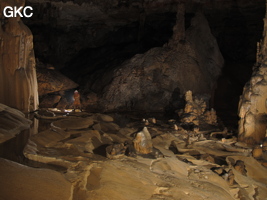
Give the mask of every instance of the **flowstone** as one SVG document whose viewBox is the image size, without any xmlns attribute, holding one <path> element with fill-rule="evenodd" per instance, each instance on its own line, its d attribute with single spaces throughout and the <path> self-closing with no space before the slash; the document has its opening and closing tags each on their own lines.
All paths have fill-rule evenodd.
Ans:
<svg viewBox="0 0 267 200">
<path fill-rule="evenodd" d="M 238 113 L 240 118 L 239 123 L 239 133 L 238 140 L 251 145 L 259 144 L 263 141 L 266 136 L 267 120 L 267 34 L 267 11 L 264 20 L 264 26 L 263 37 L 262 42 L 258 43 L 257 54 L 257 61 L 254 67 L 251 79 L 244 87 L 242 96 L 240 98 L 239 105 L 239 109 Z"/>
</svg>

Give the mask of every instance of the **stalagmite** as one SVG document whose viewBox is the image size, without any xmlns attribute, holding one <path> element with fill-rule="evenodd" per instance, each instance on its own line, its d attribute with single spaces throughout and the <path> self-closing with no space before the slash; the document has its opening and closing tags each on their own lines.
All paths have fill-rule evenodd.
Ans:
<svg viewBox="0 0 267 200">
<path fill-rule="evenodd" d="M 239 115 L 240 119 L 239 124 L 239 140 L 247 143 L 248 144 L 258 144 L 265 138 L 267 123 L 267 61 L 267 26 L 267 11 L 264 20 L 264 25 L 263 38 L 260 44 L 258 44 L 256 63 L 254 66 L 254 70 L 252 76 L 250 80 L 244 87 L 242 96 L 240 97 L 239 108 Z"/>
<path fill-rule="evenodd" d="M 185 40 L 185 4 L 182 2 L 177 4 L 176 24 L 173 28 L 173 35 L 168 44 L 169 47 L 173 48 L 177 47 L 177 46 L 181 41 Z"/>
<path fill-rule="evenodd" d="M 151 136 L 148 130 L 147 131 L 147 127 L 144 127 L 143 130 L 137 133 L 135 139 L 133 141 L 135 150 L 139 153 L 142 154 L 147 154 L 152 152 L 153 148 L 152 143 Z"/>
<path fill-rule="evenodd" d="M 5 0 L 0 2 L 0 6 L 1 10 L 0 19 L 5 22 L 1 24 L 0 29 L 0 98 L 0 102 L 14 108 L 16 108 L 24 112 L 27 112 L 35 110 L 38 108 L 38 101 L 37 82 L 35 64 L 35 58 L 33 50 L 32 34 L 30 30 L 23 24 L 19 17 L 4 18 L 2 14 L 2 9 L 6 6 L 15 6 L 19 7 L 24 5 L 24 1 Z"/>
</svg>

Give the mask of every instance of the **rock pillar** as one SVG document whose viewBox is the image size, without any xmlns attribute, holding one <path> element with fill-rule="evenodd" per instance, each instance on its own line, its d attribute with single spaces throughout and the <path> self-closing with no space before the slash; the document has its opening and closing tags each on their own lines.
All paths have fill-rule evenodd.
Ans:
<svg viewBox="0 0 267 200">
<path fill-rule="evenodd" d="M 33 39 L 31 31 L 25 26 L 19 17 L 4 18 L 3 14 L 3 10 L 5 6 L 17 7 L 24 6 L 24 0 L 4 0 L 0 2 L 0 17 L 1 21 L 0 30 L 0 102 L 14 108 L 16 108 L 24 112 L 32 111 L 37 109 L 38 105 L 38 101 L 37 82 L 35 64 L 35 58 L 33 48 Z"/>
<path fill-rule="evenodd" d="M 257 61 L 254 67 L 251 79 L 244 87 L 242 96 L 240 97 L 239 108 L 239 115 L 240 119 L 239 124 L 239 141 L 245 142 L 252 145 L 256 144 L 261 143 L 266 136 L 267 118 L 267 11 L 264 20 L 264 25 L 263 38 L 261 42 L 257 46 Z"/>
</svg>

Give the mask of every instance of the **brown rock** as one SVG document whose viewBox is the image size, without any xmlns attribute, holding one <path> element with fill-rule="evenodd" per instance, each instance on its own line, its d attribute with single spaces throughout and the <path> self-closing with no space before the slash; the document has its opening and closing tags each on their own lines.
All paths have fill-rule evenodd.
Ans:
<svg viewBox="0 0 267 200">
<path fill-rule="evenodd" d="M 234 177 L 235 179 L 234 174 L 231 168 L 228 172 L 227 181 L 227 182 L 230 186 L 234 185 L 235 182 Z"/>
<path fill-rule="evenodd" d="M 1 40 L 0 57 L 0 102 L 14 108 L 16 108 L 24 112 L 35 111 L 38 107 L 38 102 L 37 83 L 35 65 L 35 60 L 33 48 L 32 34 L 30 30 L 23 23 L 20 19 L 20 17 L 13 17 L 9 18 L 5 18 L 5 23 L 1 23 L 0 28 L 0 36 Z M 17 7 L 24 5 L 24 0 L 20 1 L 11 0 L 9 1 L 0 1 L 0 8 L 3 8 L 6 6 Z M 2 14 L 2 9 L 1 10 L 1 16 Z"/>
<path fill-rule="evenodd" d="M 126 148 L 123 143 L 119 143 L 121 144 L 113 144 L 107 147 L 106 149 L 106 153 L 107 157 L 111 159 L 118 158 L 124 155 L 125 155 Z"/>
<path fill-rule="evenodd" d="M 14 109 L 2 104 L 0 104 L 0 142 L 2 142 L 15 136 L 15 135 L 20 133 L 20 131 L 30 128 L 30 124 L 32 123 L 30 120 L 26 119 L 24 114 L 18 110 Z"/>
<path fill-rule="evenodd" d="M 69 182 L 58 172 L 46 169 L 38 169 L 32 168 L 19 164 L 0 158 L 0 185 L 3 187 L 0 187 L 0 199 L 7 199 L 12 200 L 19 199 L 24 200 L 29 199 L 48 200 L 68 200 L 72 199 L 73 187 L 71 183 Z"/>
<path fill-rule="evenodd" d="M 60 101 L 61 97 L 60 95 L 48 95 L 50 96 L 45 96 L 40 102 L 40 108 L 52 108 Z"/>
<path fill-rule="evenodd" d="M 59 72 L 58 71 L 44 68 L 37 68 L 37 72 L 38 88 L 38 92 L 40 96 L 50 93 L 52 93 L 64 90 L 72 89 L 78 87 L 78 84 L 77 84 Z"/>
<path fill-rule="evenodd" d="M 144 127 L 143 130 L 137 133 L 135 139 L 133 140 L 134 146 L 135 149 L 137 153 L 143 154 L 147 154 L 152 152 L 153 151 L 152 140 L 151 141 L 151 136 L 146 127 Z"/>
<path fill-rule="evenodd" d="M 235 170 L 236 170 L 242 174 L 242 175 L 246 176 L 247 171 L 245 165 L 243 161 L 239 160 L 237 160 L 234 166 Z"/>
<path fill-rule="evenodd" d="M 254 70 L 251 77 L 250 81 L 245 85 L 243 90 L 243 94 L 240 98 L 239 105 L 239 115 L 240 119 L 239 124 L 239 135 L 238 139 L 249 144 L 256 144 L 263 140 L 266 134 L 267 122 L 266 124 L 267 104 L 266 100 L 267 98 L 267 87 L 266 83 L 267 79 L 267 38 L 266 34 L 267 30 L 267 14 L 264 20 L 264 25 L 263 38 L 259 44 L 258 42 L 257 61 L 254 66 Z"/>
<path fill-rule="evenodd" d="M 85 118 L 75 117 L 69 117 L 69 118 L 56 121 L 56 122 L 51 123 L 51 126 L 54 127 L 59 128 L 63 130 L 73 130 L 84 129 L 89 127 L 93 125 L 94 123 L 93 119 L 89 117 Z"/>
<path fill-rule="evenodd" d="M 263 154 L 262 148 L 259 146 L 258 146 L 254 148 L 252 152 L 252 156 L 257 159 L 261 158 L 262 156 L 262 152 Z"/>
<path fill-rule="evenodd" d="M 111 77 L 108 85 L 104 86 L 105 90 L 103 96 L 100 100 L 100 103 L 105 110 L 126 109 L 124 110 L 136 109 L 150 111 L 163 111 L 170 102 L 173 94 L 180 88 L 181 93 L 185 93 L 189 89 L 195 93 L 205 93 L 210 94 L 223 65 L 223 59 L 221 55 L 215 39 L 211 34 L 208 24 L 203 14 L 197 12 L 191 23 L 191 27 L 186 30 L 185 35 L 185 41 L 176 43 L 172 48 L 168 47 L 172 41 L 172 39 L 168 44 L 161 48 L 154 48 L 142 55 L 138 54 L 131 59 L 125 62 L 119 67 L 109 74 L 105 74 L 105 77 Z M 178 31 L 173 34 L 179 34 L 175 40 L 184 37 Z M 98 86 L 104 83 L 100 82 L 94 84 Z"/>
</svg>

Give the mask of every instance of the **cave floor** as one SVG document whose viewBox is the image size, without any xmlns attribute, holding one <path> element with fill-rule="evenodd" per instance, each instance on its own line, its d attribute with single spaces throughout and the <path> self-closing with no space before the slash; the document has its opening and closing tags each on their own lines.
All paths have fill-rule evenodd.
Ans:
<svg viewBox="0 0 267 200">
<path fill-rule="evenodd" d="M 44 115 L 38 115 L 38 130 L 34 133 L 23 133 L 12 143 L 17 144 L 18 140 L 25 142 L 16 149 L 16 155 L 20 154 L 17 160 L 1 155 L 0 174 L 4 174 L 0 180 L 0 184 L 6 184 L 5 192 L 0 195 L 2 199 L 30 199 L 74 199 L 79 200 L 88 199 L 101 200 L 108 199 L 112 200 L 161 199 L 197 199 L 246 199 L 257 200 L 266 199 L 267 193 L 267 169 L 263 160 L 257 160 L 251 156 L 252 149 L 236 140 L 232 133 L 228 133 L 227 129 L 221 129 L 217 127 L 204 127 L 197 131 L 182 128 L 174 119 L 169 119 L 146 115 L 147 120 L 142 120 L 141 116 L 121 114 L 108 114 L 80 112 L 73 112 L 65 113 L 57 112 L 56 115 L 50 116 L 51 110 Z M 150 154 L 137 154 L 131 144 L 137 132 L 141 131 L 146 126 L 152 138 L 153 150 Z M 7 148 L 8 144 L 2 144 L 0 148 Z M 24 148 L 23 155 L 19 153 Z M 174 128 L 175 123 L 179 125 Z M 12 151 L 10 148 L 5 151 Z"/>
</svg>

